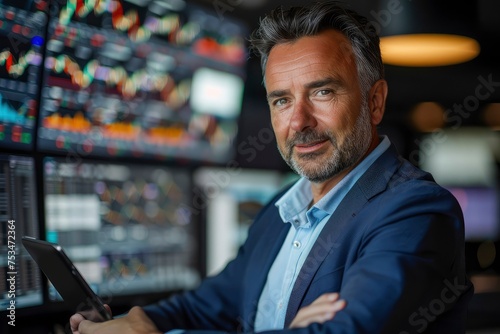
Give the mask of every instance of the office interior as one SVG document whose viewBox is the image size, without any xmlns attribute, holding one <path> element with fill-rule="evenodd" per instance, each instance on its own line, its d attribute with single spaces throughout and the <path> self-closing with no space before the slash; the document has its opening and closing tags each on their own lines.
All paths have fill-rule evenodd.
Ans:
<svg viewBox="0 0 500 334">
<path fill-rule="evenodd" d="M 0 0 L 0 262 L 0 328 L 2 333 L 68 333 L 68 319 L 72 313 L 21 245 L 21 236 L 27 235 L 60 244 L 90 285 L 117 314 L 135 305 L 143 305 L 194 287 L 205 277 L 217 273 L 235 254 L 257 212 L 280 189 L 298 178 L 280 158 L 272 130 L 259 61 L 249 50 L 247 38 L 265 12 L 278 5 L 300 5 L 307 1 L 249 0 L 52 0 Z M 344 2 L 367 17 L 382 37 L 393 35 L 401 20 L 416 33 L 444 33 L 472 37 L 479 53 L 453 63 L 421 64 L 385 63 L 389 95 L 380 133 L 389 137 L 403 157 L 430 173 L 459 200 L 465 216 L 467 269 L 476 289 L 469 308 L 467 333 L 500 333 L 500 206 L 499 183 L 500 151 L 500 16 L 500 4 L 494 0 L 432 2 L 403 0 L 380 1 L 356 0 Z M 11 302 L 15 301 L 15 327 L 8 324 Z"/>
</svg>

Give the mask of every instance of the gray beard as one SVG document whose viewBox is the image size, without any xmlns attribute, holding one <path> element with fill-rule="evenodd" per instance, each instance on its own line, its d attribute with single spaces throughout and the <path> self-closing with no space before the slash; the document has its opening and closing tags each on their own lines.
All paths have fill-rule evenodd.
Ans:
<svg viewBox="0 0 500 334">
<path fill-rule="evenodd" d="M 293 171 L 312 182 L 317 183 L 323 182 L 333 177 L 348 168 L 356 164 L 367 151 L 370 145 L 372 138 L 370 112 L 366 103 L 362 104 L 362 111 L 352 131 L 345 139 L 343 144 L 339 146 L 337 138 L 332 131 L 328 131 L 321 133 L 311 130 L 301 133 L 296 133 L 293 138 L 289 139 L 286 143 L 285 152 L 279 151 L 283 158 Z M 311 153 L 300 154 L 299 159 L 293 158 L 293 147 L 297 144 L 325 140 L 329 140 L 335 149 L 334 154 L 321 160 L 322 153 L 313 152 Z"/>
</svg>

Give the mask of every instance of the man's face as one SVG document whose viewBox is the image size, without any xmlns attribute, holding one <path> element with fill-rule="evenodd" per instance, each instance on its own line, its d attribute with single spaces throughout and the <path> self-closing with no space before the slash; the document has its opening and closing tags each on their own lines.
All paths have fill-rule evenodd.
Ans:
<svg viewBox="0 0 500 334">
<path fill-rule="evenodd" d="M 294 42 L 274 46 L 269 55 L 265 75 L 266 88 L 272 123 L 280 152 L 284 159 L 296 172 L 314 182 L 324 182 L 344 170 L 355 165 L 366 152 L 372 140 L 373 128 L 367 102 L 362 99 L 354 55 L 348 39 L 342 33 L 332 30 L 328 30 L 312 37 L 303 37 Z"/>
</svg>

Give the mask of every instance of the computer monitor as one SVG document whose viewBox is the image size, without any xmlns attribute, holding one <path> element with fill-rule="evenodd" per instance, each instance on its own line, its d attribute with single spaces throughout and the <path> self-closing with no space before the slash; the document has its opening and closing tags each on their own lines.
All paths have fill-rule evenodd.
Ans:
<svg viewBox="0 0 500 334">
<path fill-rule="evenodd" d="M 22 308 L 41 305 L 43 301 L 43 289 L 41 275 L 36 265 L 21 244 L 21 236 L 26 235 L 39 237 L 39 229 L 37 215 L 37 207 L 34 159 L 29 157 L 9 155 L 0 155 L 0 251 L 0 310 L 10 312 L 8 307 L 14 307 L 14 311 Z"/>
<path fill-rule="evenodd" d="M 244 38 L 246 31 L 243 25 L 226 17 L 222 20 L 207 8 L 198 8 L 184 1 L 101 1 L 90 7 L 86 2 L 54 1 L 48 26 L 48 36 L 40 108 L 40 128 L 38 134 L 38 147 L 45 152 L 67 153 L 75 152 L 82 156 L 95 157 L 129 157 L 155 160 L 225 162 L 234 155 L 234 143 L 243 94 L 246 53 Z"/>
<path fill-rule="evenodd" d="M 43 60 L 43 51 L 45 43 L 45 31 L 47 19 L 48 0 L 33 1 L 11 0 L 9 1 L 0 1 L 0 148 L 31 150 L 34 145 L 36 122 L 38 107 L 39 85 Z"/>
<path fill-rule="evenodd" d="M 455 129 L 441 129 L 423 136 L 420 140 L 419 161 L 422 168 L 432 174 L 438 183 L 450 190 L 460 203 L 464 216 L 466 241 L 498 240 L 500 236 L 500 206 L 498 170 L 499 163 L 497 151 L 500 146 L 500 133 L 489 128 L 463 127 Z"/>
<path fill-rule="evenodd" d="M 206 220 L 207 258 L 207 274 L 212 275 L 220 271 L 230 260 L 236 256 L 238 249 L 246 239 L 249 227 L 258 213 L 264 206 L 281 188 L 297 179 L 296 174 L 285 174 L 275 170 L 231 168 L 220 168 L 206 167 L 197 169 L 194 175 L 195 188 L 194 201 L 194 208 L 202 211 Z"/>
<path fill-rule="evenodd" d="M 447 187 L 458 201 L 463 211 L 465 224 L 465 236 L 466 240 L 471 241 L 498 240 L 500 236 L 500 198 L 498 191 L 495 187 Z"/>
<path fill-rule="evenodd" d="M 191 199 L 191 183 L 189 173 L 182 169 L 154 166 L 83 161 L 69 161 L 64 158 L 47 158 L 43 161 L 46 241 L 59 243 L 97 294 L 110 304 L 116 297 L 146 294 L 158 294 L 195 287 L 200 280 L 198 227 L 190 209 Z M 59 299 L 54 288 L 50 288 L 49 298 L 55 301 Z"/>
</svg>

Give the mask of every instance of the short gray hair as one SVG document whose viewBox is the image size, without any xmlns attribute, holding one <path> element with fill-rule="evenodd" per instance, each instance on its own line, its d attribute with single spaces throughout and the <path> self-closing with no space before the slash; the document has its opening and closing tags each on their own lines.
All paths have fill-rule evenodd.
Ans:
<svg viewBox="0 0 500 334">
<path fill-rule="evenodd" d="M 305 6 L 288 8 L 278 7 L 260 20 L 260 26 L 249 36 L 252 49 L 260 55 L 262 71 L 264 76 L 269 53 L 275 45 L 294 41 L 302 37 L 314 36 L 329 28 L 342 32 L 349 40 L 355 57 L 358 75 L 363 96 L 367 94 L 373 84 L 384 77 L 384 71 L 379 44 L 379 37 L 376 32 L 374 25 L 369 22 L 367 18 L 351 10 L 344 8 L 338 1 L 323 1 L 311 3 Z"/>
</svg>

